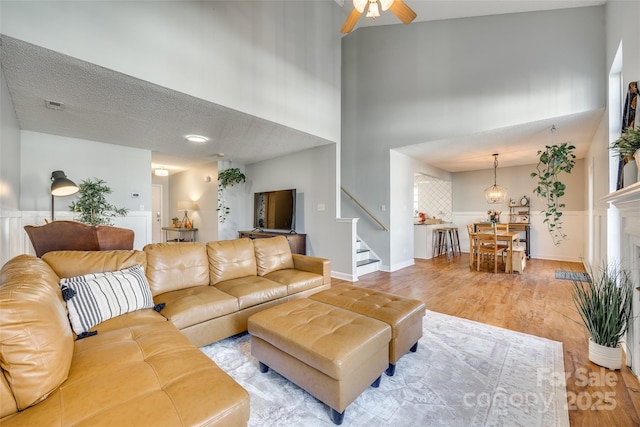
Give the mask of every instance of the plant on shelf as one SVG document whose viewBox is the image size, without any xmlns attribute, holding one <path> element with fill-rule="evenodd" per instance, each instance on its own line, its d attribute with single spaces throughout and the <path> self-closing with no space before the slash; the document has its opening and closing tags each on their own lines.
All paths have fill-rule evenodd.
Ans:
<svg viewBox="0 0 640 427">
<path fill-rule="evenodd" d="M 179 228 L 181 224 L 181 222 L 179 218 L 177 217 L 173 217 L 172 220 L 172 224 L 174 228 Z"/>
<path fill-rule="evenodd" d="M 107 202 L 105 195 L 112 193 L 111 188 L 107 186 L 105 180 L 94 178 L 96 179 L 87 179 L 82 181 L 79 186 L 79 193 L 80 197 L 69 206 L 72 211 L 80 215 L 76 219 L 80 222 L 91 225 L 114 225 L 110 218 L 122 216 L 126 216 L 129 210 L 126 208 L 119 208 Z"/>
<path fill-rule="evenodd" d="M 562 240 L 566 239 L 566 235 L 562 232 L 562 223 L 561 218 L 563 214 L 561 209 L 565 208 L 565 204 L 560 202 L 560 198 L 565 194 L 566 186 L 559 178 L 561 173 L 570 173 L 575 164 L 574 146 L 567 143 L 563 143 L 559 145 L 549 145 L 543 150 L 539 150 L 537 153 L 539 161 L 536 167 L 537 172 L 531 173 L 531 177 L 538 180 L 533 192 L 546 200 L 546 209 L 542 211 L 547 228 L 553 240 L 554 245 L 558 246 Z"/>
<path fill-rule="evenodd" d="M 219 215 L 219 223 L 225 223 L 227 216 L 230 212 L 230 208 L 226 204 L 224 196 L 224 190 L 228 187 L 246 182 L 246 177 L 239 168 L 229 168 L 219 172 L 218 177 L 218 206 L 217 210 Z"/>
<path fill-rule="evenodd" d="M 580 315 L 590 335 L 589 346 L 589 359 L 596 364 L 612 369 L 620 369 L 622 358 L 621 349 L 619 343 L 629 327 L 632 312 L 633 284 L 629 272 L 618 266 L 607 266 L 605 263 L 599 271 L 595 271 L 589 266 L 588 276 L 590 280 L 586 282 L 573 279 L 572 297 Z"/>
<path fill-rule="evenodd" d="M 618 153 L 621 159 L 630 159 L 636 157 L 636 153 L 640 148 L 640 129 L 636 129 L 629 127 L 623 131 L 620 137 L 611 144 L 610 148 Z"/>
</svg>

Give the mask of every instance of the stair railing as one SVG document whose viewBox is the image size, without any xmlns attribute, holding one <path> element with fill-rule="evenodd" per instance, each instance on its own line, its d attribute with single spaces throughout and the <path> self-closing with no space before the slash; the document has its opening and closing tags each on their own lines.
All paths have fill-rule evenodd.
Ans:
<svg viewBox="0 0 640 427">
<path fill-rule="evenodd" d="M 341 185 L 341 190 L 358 206 L 372 219 L 385 231 L 389 231 L 389 229 L 370 211 L 361 203 L 347 190 L 342 186 Z"/>
</svg>

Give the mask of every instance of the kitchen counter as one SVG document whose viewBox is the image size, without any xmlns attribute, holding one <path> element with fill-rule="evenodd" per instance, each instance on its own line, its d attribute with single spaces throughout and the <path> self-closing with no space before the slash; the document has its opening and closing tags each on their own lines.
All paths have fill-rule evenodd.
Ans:
<svg viewBox="0 0 640 427">
<path fill-rule="evenodd" d="M 446 225 L 451 225 L 451 223 L 443 222 L 439 222 L 437 223 L 418 223 L 414 224 L 414 258 L 427 259 L 433 258 L 433 230 Z"/>
</svg>

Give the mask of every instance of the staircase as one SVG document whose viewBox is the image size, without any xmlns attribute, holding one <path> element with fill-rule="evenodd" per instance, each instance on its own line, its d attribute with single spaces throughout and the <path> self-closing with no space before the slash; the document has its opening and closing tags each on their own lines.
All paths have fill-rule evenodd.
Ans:
<svg viewBox="0 0 640 427">
<path fill-rule="evenodd" d="M 358 277 L 370 273 L 380 270 L 380 260 L 373 258 L 374 255 L 364 242 L 358 239 L 356 249 L 356 259 L 357 273 Z"/>
</svg>

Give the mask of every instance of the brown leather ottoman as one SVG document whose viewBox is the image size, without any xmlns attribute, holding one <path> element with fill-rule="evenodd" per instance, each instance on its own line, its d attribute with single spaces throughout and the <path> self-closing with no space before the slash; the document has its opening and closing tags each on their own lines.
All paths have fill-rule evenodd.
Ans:
<svg viewBox="0 0 640 427">
<path fill-rule="evenodd" d="M 388 344 L 391 337 L 390 327 L 383 322 L 323 303 L 306 299 L 298 299 L 262 311 L 251 316 L 248 320 L 248 330 L 251 335 L 251 354 L 259 360 L 261 372 L 267 372 L 270 367 L 283 376 L 329 406 L 331 419 L 336 424 L 342 424 L 345 408 L 370 385 L 377 387 L 388 362 Z"/>
<path fill-rule="evenodd" d="M 384 322 L 391 326 L 392 332 L 392 338 L 389 344 L 389 365 L 386 371 L 387 375 L 393 376 L 395 372 L 395 366 L 398 360 L 409 351 L 415 352 L 423 330 L 422 319 L 425 315 L 426 305 L 420 301 L 391 294 L 345 284 L 308 296 L 310 299 L 343 308 L 353 312 L 373 318 Z"/>
</svg>

